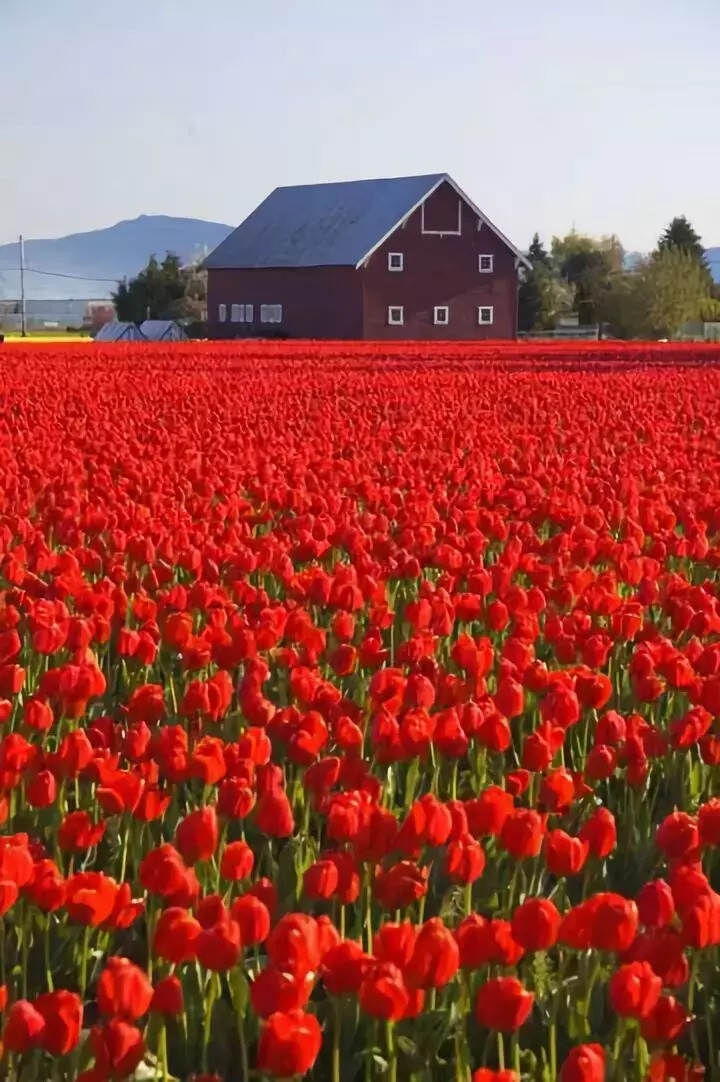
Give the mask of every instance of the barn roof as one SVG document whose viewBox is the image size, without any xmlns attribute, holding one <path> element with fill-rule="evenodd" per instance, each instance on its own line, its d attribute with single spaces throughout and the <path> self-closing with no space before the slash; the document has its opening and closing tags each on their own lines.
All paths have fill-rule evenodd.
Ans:
<svg viewBox="0 0 720 1082">
<path fill-rule="evenodd" d="M 418 176 L 283 187 L 276 188 L 205 260 L 204 267 L 226 269 L 272 267 L 359 266 L 430 193 L 444 181 L 448 181 L 482 219 L 520 259 L 527 262 L 520 252 L 497 230 L 447 174 L 437 173 Z"/>
</svg>

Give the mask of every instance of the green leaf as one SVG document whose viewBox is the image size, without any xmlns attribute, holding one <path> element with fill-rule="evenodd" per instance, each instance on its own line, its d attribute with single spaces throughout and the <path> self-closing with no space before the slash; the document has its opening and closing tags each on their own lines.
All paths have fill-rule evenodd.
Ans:
<svg viewBox="0 0 720 1082">
<path fill-rule="evenodd" d="M 229 973 L 228 978 L 232 1001 L 234 1009 L 239 1018 L 244 1018 L 249 1000 L 249 984 L 245 975 L 239 966 L 235 966 Z"/>
</svg>

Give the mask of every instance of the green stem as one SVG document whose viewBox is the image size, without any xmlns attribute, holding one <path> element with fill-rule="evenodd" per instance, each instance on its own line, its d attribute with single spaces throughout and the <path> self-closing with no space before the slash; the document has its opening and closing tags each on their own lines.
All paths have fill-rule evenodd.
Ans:
<svg viewBox="0 0 720 1082">
<path fill-rule="evenodd" d="M 50 956 L 50 938 L 51 914 L 47 912 L 44 934 L 44 957 L 46 976 L 48 991 L 52 992 L 54 989 Z"/>
<path fill-rule="evenodd" d="M 550 1023 L 548 1041 L 549 1045 L 550 1077 L 554 1080 L 557 1076 L 557 1030 L 555 1018 L 553 1017 Z"/>
<path fill-rule="evenodd" d="M 497 1046 L 499 1070 L 504 1071 L 505 1067 L 504 1044 L 502 1032 L 498 1030 L 497 1033 Z"/>
<path fill-rule="evenodd" d="M 394 1023 L 391 1021 L 386 1021 L 386 1037 L 388 1061 L 389 1066 L 388 1075 L 388 1082 L 397 1082 L 397 1058 L 394 1040 Z"/>
<path fill-rule="evenodd" d="M 89 951 L 91 929 L 90 925 L 86 925 L 84 930 L 82 946 L 80 981 L 80 995 L 84 999 L 87 981 L 87 966 Z"/>
<path fill-rule="evenodd" d="M 511 1036 L 511 1056 L 513 1067 L 519 1078 L 521 1077 L 519 1040 L 518 1037 L 518 1031 L 514 1030 Z"/>
<path fill-rule="evenodd" d="M 205 1014 L 203 1032 L 202 1063 L 202 1068 L 203 1072 L 208 1072 L 208 1057 L 212 1024 L 212 1018 L 215 1000 L 217 992 L 217 984 L 218 978 L 216 974 L 212 972 L 205 996 Z"/>
<path fill-rule="evenodd" d="M 340 1049 L 341 1027 L 341 1015 L 340 1006 L 336 998 L 333 998 L 332 1003 L 333 1008 L 332 1061 L 332 1082 L 340 1082 Z"/>
</svg>

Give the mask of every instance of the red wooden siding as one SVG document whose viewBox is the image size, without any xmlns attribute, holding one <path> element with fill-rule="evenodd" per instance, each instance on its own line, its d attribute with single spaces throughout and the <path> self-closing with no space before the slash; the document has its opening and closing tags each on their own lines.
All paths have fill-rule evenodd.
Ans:
<svg viewBox="0 0 720 1082">
<path fill-rule="evenodd" d="M 362 282 L 356 270 L 348 267 L 318 267 L 311 268 L 213 269 L 208 270 L 208 322 L 211 336 L 224 338 L 276 336 L 281 335 L 300 338 L 342 338 L 353 339 L 362 337 Z M 253 304 L 254 319 L 252 324 L 231 322 L 231 304 Z M 281 324 L 260 323 L 261 304 L 281 304 L 283 308 Z M 218 323 L 218 307 L 222 302 L 227 306 L 227 322 Z"/>
<path fill-rule="evenodd" d="M 478 218 L 464 202 L 461 209 L 461 235 L 421 232 L 423 216 L 421 207 L 372 254 L 363 273 L 364 297 L 364 337 L 370 339 L 456 339 L 513 338 L 516 333 L 517 303 L 517 276 L 514 253 L 484 224 L 478 229 Z M 425 202 L 425 229 L 457 228 L 458 196 L 449 184 L 444 184 Z M 389 305 L 401 305 L 404 309 L 404 325 L 388 326 L 387 311 Z M 403 252 L 404 270 L 396 273 L 388 270 L 388 252 Z M 433 325 L 433 309 L 446 304 L 449 308 L 449 325 Z M 479 306 L 492 306 L 494 319 L 491 326 L 478 326 Z M 481 253 L 494 255 L 493 273 L 479 273 L 478 257 Z"/>
</svg>

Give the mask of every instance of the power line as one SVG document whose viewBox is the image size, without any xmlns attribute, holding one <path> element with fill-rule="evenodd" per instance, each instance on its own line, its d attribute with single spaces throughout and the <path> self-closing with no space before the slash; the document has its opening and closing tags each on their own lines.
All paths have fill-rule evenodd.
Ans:
<svg viewBox="0 0 720 1082">
<path fill-rule="evenodd" d="M 108 278 L 97 276 L 78 275 L 60 272 L 53 272 L 25 266 L 24 273 L 34 273 L 42 275 L 59 277 L 77 280 L 104 282 L 110 282 L 117 285 L 121 278 Z M 17 272 L 21 271 L 21 267 L 0 267 L 0 274 L 9 271 Z"/>
</svg>

